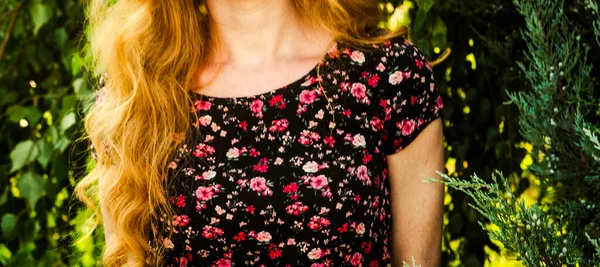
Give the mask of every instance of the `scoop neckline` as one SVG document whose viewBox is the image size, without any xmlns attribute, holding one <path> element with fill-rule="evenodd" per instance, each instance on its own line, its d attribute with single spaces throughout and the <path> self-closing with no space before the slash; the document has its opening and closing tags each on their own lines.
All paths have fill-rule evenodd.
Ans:
<svg viewBox="0 0 600 267">
<path fill-rule="evenodd" d="M 278 87 L 262 93 L 252 94 L 252 95 L 224 97 L 206 95 L 196 91 L 190 90 L 194 100 L 226 101 L 244 100 L 249 99 L 251 100 L 263 98 L 272 95 L 280 94 L 285 92 L 289 92 L 293 91 L 293 89 L 302 87 L 300 85 L 304 83 L 308 78 L 313 76 L 317 76 L 319 67 L 325 63 L 329 55 L 329 52 L 338 45 L 338 41 L 333 40 L 330 44 L 325 52 L 321 57 L 317 63 L 306 73 L 297 79 L 283 86 Z"/>
</svg>

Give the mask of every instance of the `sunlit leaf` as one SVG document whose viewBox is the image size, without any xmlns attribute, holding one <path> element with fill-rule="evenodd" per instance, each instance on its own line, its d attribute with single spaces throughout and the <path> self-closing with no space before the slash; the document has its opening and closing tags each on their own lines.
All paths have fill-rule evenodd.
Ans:
<svg viewBox="0 0 600 267">
<path fill-rule="evenodd" d="M 45 182 L 44 178 L 40 175 L 36 173 L 32 172 L 25 172 L 21 177 L 17 183 L 17 187 L 24 198 L 30 203 L 31 207 L 35 207 L 35 205 L 43 192 L 43 187 L 44 189 Z"/>
<path fill-rule="evenodd" d="M 69 113 L 62 118 L 60 125 L 60 127 L 63 132 L 67 130 L 71 127 L 76 123 L 76 118 L 75 113 L 71 112 L 72 113 Z"/>
<path fill-rule="evenodd" d="M 12 161 L 12 165 L 11 172 L 13 172 L 20 169 L 27 164 L 36 159 L 39 155 L 39 149 L 34 143 L 34 142 L 30 140 L 26 140 L 16 145 L 14 149 L 10 152 L 10 157 Z"/>
<path fill-rule="evenodd" d="M 46 168 L 52 157 L 54 153 L 53 145 L 43 139 L 41 139 L 37 141 L 37 145 L 40 151 L 40 155 L 37 159 L 40 164 L 45 168 Z"/>
<path fill-rule="evenodd" d="M 4 244 L 0 244 L 0 263 L 5 266 L 6 266 L 12 257 L 12 253 Z"/>
<path fill-rule="evenodd" d="M 51 7 L 40 2 L 36 2 L 38 3 L 33 3 L 30 8 L 30 13 L 32 17 L 32 19 L 34 23 L 34 34 L 37 35 L 40 28 L 46 24 L 48 22 L 52 15 L 52 9 Z"/>
</svg>

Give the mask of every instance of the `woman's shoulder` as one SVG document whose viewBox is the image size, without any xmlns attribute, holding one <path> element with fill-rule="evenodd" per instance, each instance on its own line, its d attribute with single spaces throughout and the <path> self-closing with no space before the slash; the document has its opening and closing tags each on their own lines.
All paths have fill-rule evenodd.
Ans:
<svg viewBox="0 0 600 267">
<path fill-rule="evenodd" d="M 391 71 L 400 69 L 404 70 L 419 69 L 423 67 L 430 69 L 426 56 L 403 34 L 390 34 L 384 31 L 380 31 L 375 34 L 381 39 L 377 42 L 366 44 L 359 44 L 341 43 L 338 47 L 339 56 L 346 57 L 352 67 L 360 71 L 387 73 Z"/>
</svg>

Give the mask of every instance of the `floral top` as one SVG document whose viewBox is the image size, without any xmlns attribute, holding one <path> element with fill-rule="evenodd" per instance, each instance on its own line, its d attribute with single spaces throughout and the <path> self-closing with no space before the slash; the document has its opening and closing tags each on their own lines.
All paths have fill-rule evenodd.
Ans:
<svg viewBox="0 0 600 267">
<path fill-rule="evenodd" d="M 434 81 L 431 68 L 422 53 L 405 39 L 399 37 L 381 44 L 356 49 L 337 41 L 320 63 L 302 78 L 284 87 L 253 96 L 232 98 L 214 98 L 195 93 L 191 130 L 170 165 L 171 201 L 176 215 L 170 220 L 162 216 L 161 223 L 172 223 L 176 231 L 171 236 L 163 235 L 155 242 L 165 249 L 164 263 L 169 266 L 385 266 L 390 263 L 391 226 L 390 195 L 386 155 L 402 150 L 432 121 L 441 115 L 443 104 Z"/>
</svg>

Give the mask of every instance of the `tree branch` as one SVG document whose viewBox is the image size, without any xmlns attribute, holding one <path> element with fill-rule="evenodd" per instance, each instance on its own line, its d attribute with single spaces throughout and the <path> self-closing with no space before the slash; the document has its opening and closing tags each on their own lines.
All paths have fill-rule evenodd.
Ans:
<svg viewBox="0 0 600 267">
<path fill-rule="evenodd" d="M 27 0 L 21 0 L 21 1 L 15 10 L 13 11 L 11 20 L 7 30 L 6 34 L 2 43 L 0 46 L 0 61 L 1 61 L 7 44 L 17 19 L 18 15 L 18 14 L 23 7 L 26 1 Z"/>
</svg>

